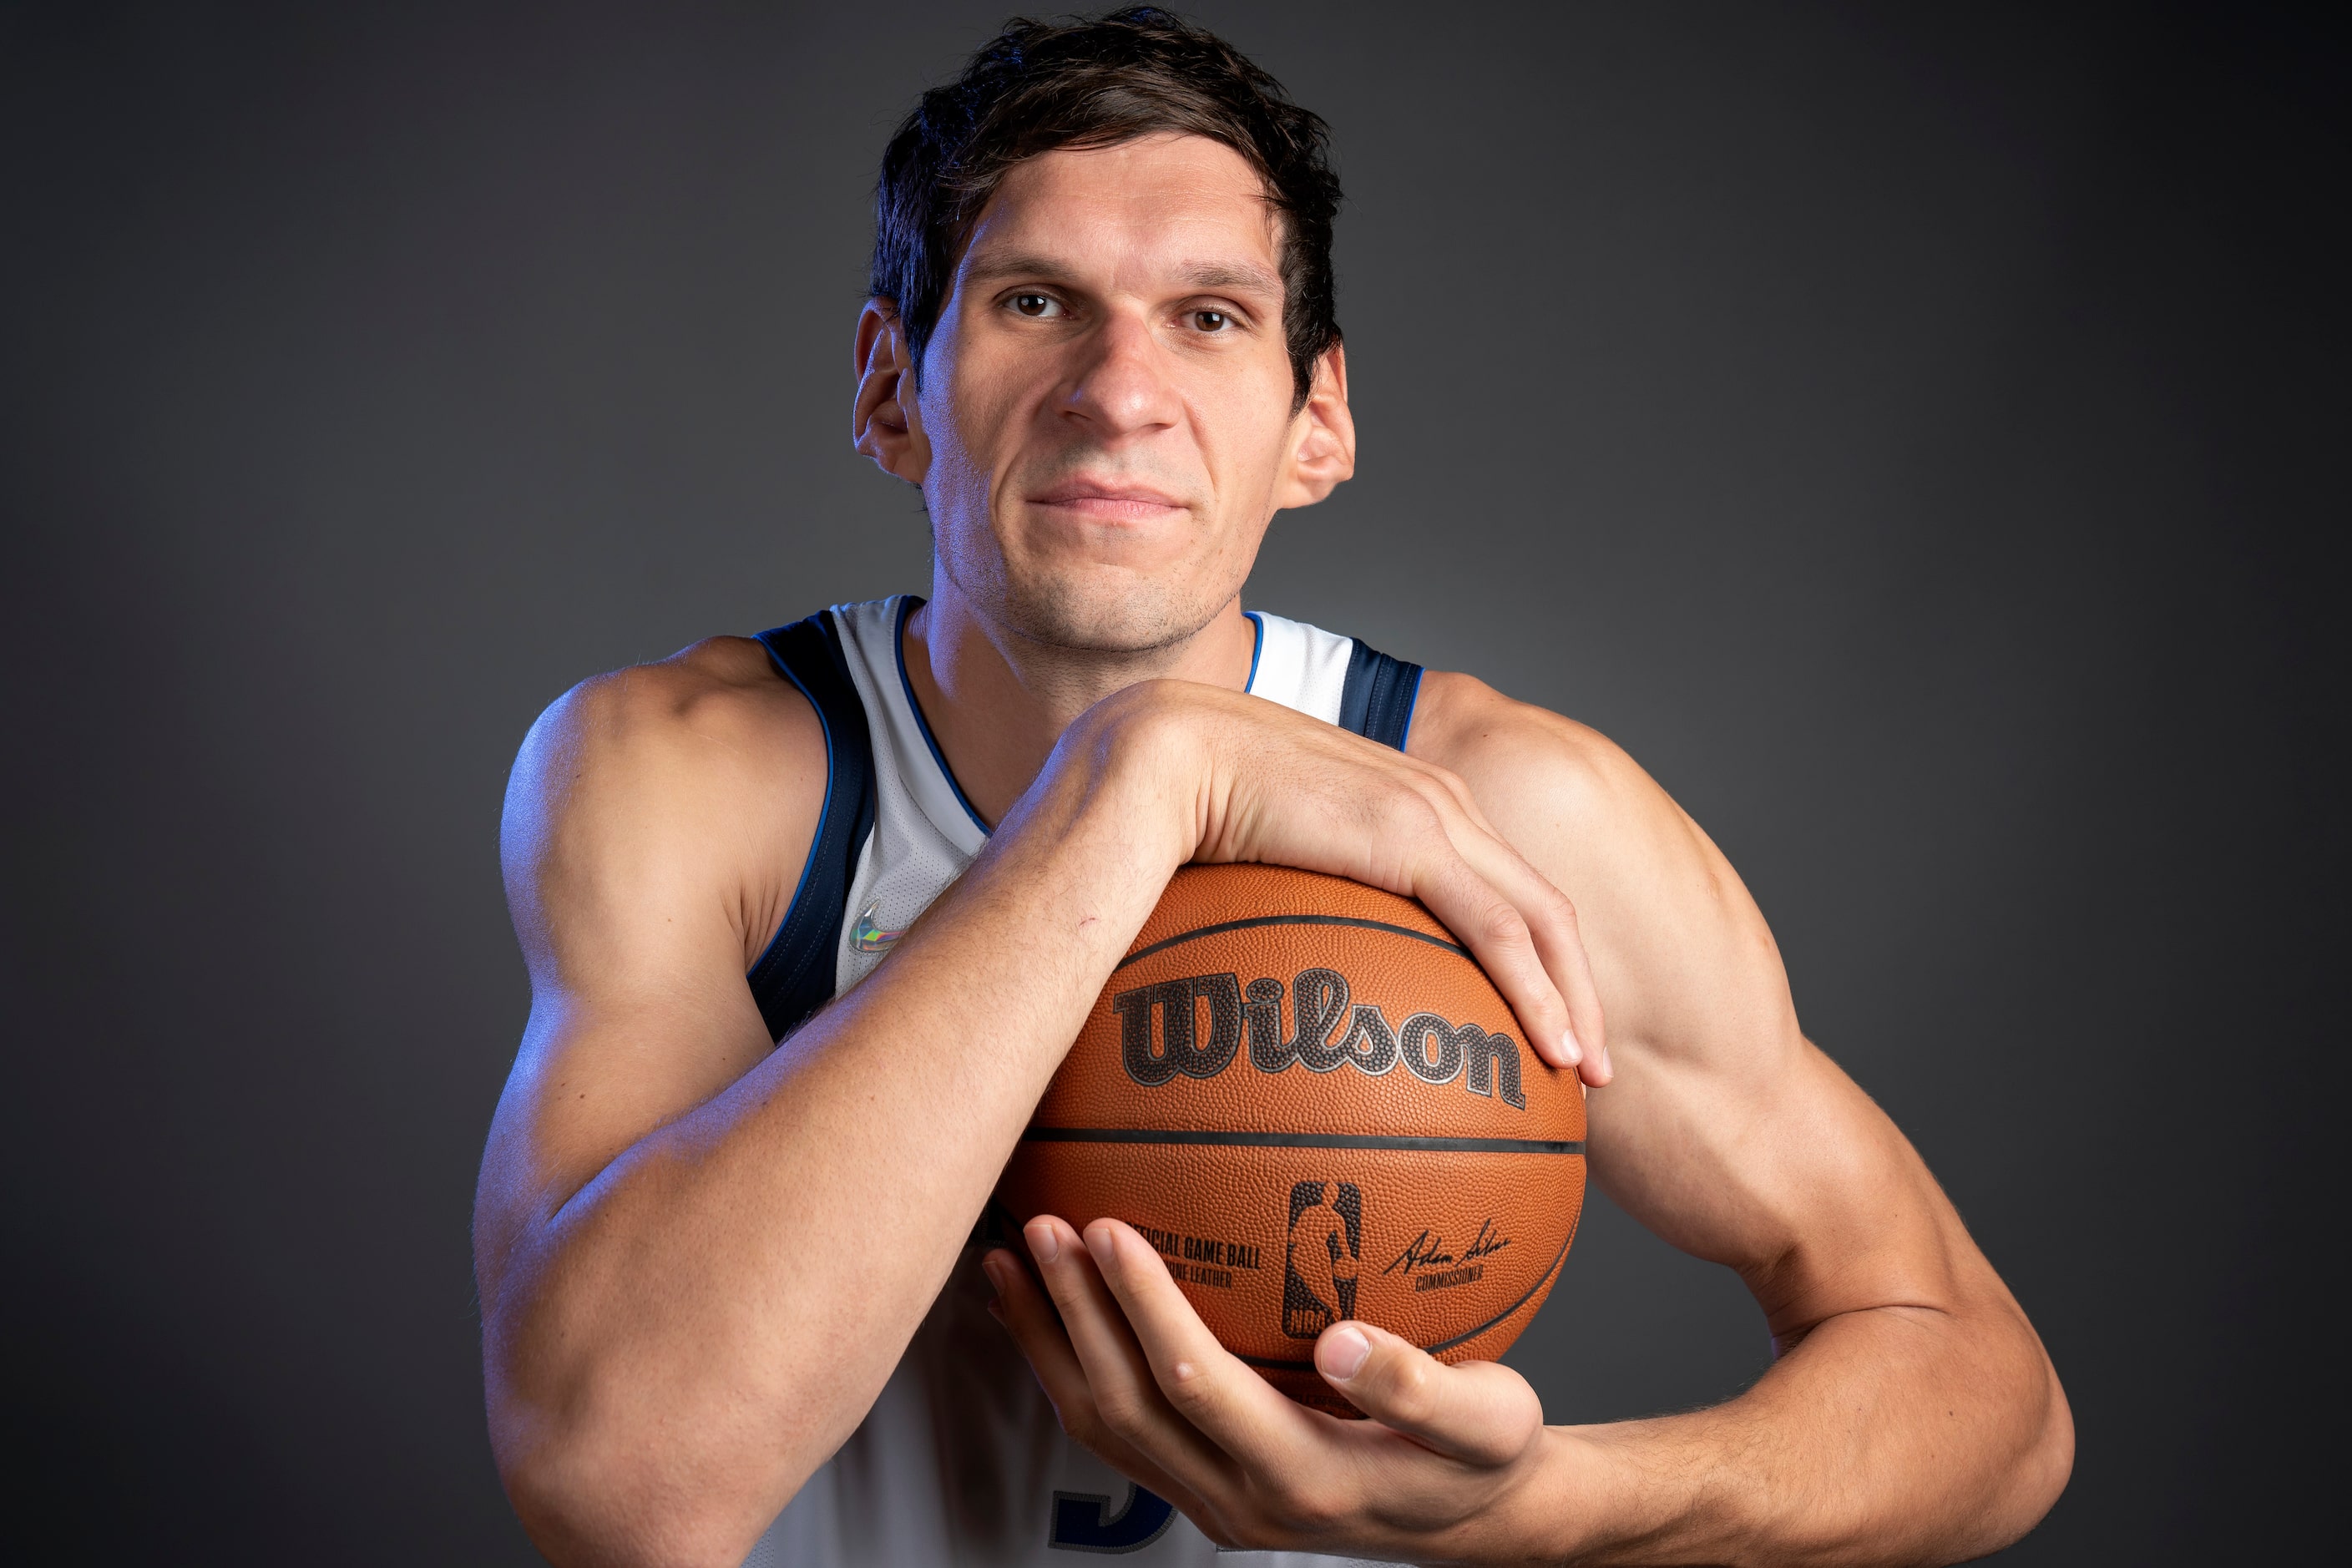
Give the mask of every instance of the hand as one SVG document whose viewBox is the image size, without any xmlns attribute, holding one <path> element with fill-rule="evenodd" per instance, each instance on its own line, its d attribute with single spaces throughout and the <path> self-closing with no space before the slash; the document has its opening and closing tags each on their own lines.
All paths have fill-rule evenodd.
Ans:
<svg viewBox="0 0 2352 1568">
<path fill-rule="evenodd" d="M 992 1309 L 1017 1339 L 1071 1436 L 1118 1469 L 1176 1505 L 1221 1546 L 1342 1552 L 1413 1559 L 1530 1555 L 1530 1542 L 1509 1538 L 1529 1511 L 1515 1507 L 1570 1449 L 1572 1439 L 1542 1426 L 1539 1401 L 1519 1374 L 1491 1362 L 1445 1366 L 1387 1331 L 1349 1321 L 1329 1326 L 1317 1342 L 1315 1363 L 1328 1383 L 1372 1420 L 1341 1420 L 1292 1402 L 1217 1343 L 1174 1283 L 1156 1251 L 1124 1223 L 1097 1219 L 1082 1237 L 1060 1218 L 1041 1215 L 1024 1228 L 1045 1290 L 1009 1251 L 992 1251 L 982 1264 L 999 1294 Z"/>
<path fill-rule="evenodd" d="M 1173 805 L 1185 819 L 1184 858 L 1205 862 L 1265 862 L 1328 872 L 1419 899 L 1470 948 L 1517 1015 L 1536 1054 L 1555 1068 L 1578 1068 L 1585 1083 L 1600 1087 L 1612 1077 L 1601 1012 L 1571 901 L 1488 825 L 1461 778 L 1446 770 L 1265 700 L 1204 685 L 1165 679 L 1142 682 L 1104 700 L 1064 737 L 1062 752 L 1089 753 L 1127 726 L 1160 741 L 1143 749 L 1183 784 Z"/>
</svg>

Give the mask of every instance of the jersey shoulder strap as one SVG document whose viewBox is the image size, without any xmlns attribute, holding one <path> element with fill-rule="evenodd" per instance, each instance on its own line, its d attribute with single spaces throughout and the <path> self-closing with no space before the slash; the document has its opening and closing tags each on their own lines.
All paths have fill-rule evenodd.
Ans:
<svg viewBox="0 0 2352 1568">
<path fill-rule="evenodd" d="M 826 748 L 827 783 L 820 822 L 791 903 L 778 931 L 746 977 L 772 1039 L 779 1041 L 835 994 L 837 946 L 856 858 L 875 826 L 877 795 L 867 713 L 852 680 L 831 611 L 758 635 L 777 668 L 810 702 L 821 721 Z"/>
<path fill-rule="evenodd" d="M 1338 726 L 1402 751 L 1406 744 L 1423 668 L 1374 650 L 1360 639 L 1354 639 L 1343 684 Z"/>
</svg>

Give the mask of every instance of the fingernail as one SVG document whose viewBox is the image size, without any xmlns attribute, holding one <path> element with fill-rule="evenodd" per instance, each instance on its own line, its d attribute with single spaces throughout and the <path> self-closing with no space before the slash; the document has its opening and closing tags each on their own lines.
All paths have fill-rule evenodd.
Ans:
<svg viewBox="0 0 2352 1568">
<path fill-rule="evenodd" d="M 1055 1227 L 1043 1222 L 1033 1222 L 1024 1232 L 1034 1256 L 1041 1265 L 1050 1265 L 1057 1258 L 1059 1251 L 1058 1238 Z"/>
<path fill-rule="evenodd" d="M 1345 1382 L 1352 1379 L 1361 1369 L 1369 1356 L 1371 1346 L 1368 1338 L 1355 1327 L 1344 1324 L 1323 1335 L 1317 1348 L 1316 1359 L 1320 1371 L 1335 1381 Z"/>
<path fill-rule="evenodd" d="M 1090 1253 L 1099 1267 L 1108 1268 L 1113 1260 L 1115 1250 L 1115 1238 L 1108 1227 L 1089 1227 L 1083 1238 Z"/>
<path fill-rule="evenodd" d="M 982 1268 L 994 1293 L 1001 1297 L 1004 1291 L 1004 1281 L 1001 1271 L 1002 1266 L 996 1255 L 992 1253 L 982 1258 Z"/>
<path fill-rule="evenodd" d="M 1600 1066 L 1604 1076 L 1613 1079 L 1613 1067 L 1609 1050 L 1604 1043 L 1601 1049 L 1599 1058 Z"/>
<path fill-rule="evenodd" d="M 1573 1068 L 1579 1065 L 1582 1059 L 1583 1052 L 1572 1028 L 1564 1031 L 1562 1038 L 1562 1049 L 1567 1066 Z"/>
</svg>

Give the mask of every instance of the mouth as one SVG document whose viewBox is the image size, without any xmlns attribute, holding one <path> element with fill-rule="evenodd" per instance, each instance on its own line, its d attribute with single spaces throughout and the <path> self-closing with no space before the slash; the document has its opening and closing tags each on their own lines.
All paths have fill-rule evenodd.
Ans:
<svg viewBox="0 0 2352 1568">
<path fill-rule="evenodd" d="M 1076 478 L 1063 480 L 1028 498 L 1029 504 L 1077 513 L 1092 521 L 1107 522 L 1144 522 L 1160 521 L 1171 513 L 1188 510 L 1181 500 L 1149 485 Z"/>
</svg>

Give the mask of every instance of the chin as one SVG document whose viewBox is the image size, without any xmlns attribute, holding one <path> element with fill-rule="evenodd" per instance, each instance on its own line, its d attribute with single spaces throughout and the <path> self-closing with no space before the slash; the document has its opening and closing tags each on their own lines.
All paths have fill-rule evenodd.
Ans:
<svg viewBox="0 0 2352 1568">
<path fill-rule="evenodd" d="M 1238 589 L 1218 592 L 1198 584 L 1157 582 L 1123 572 L 1087 572 L 1005 583 L 997 611 L 1010 628 L 1032 641 L 1065 648 L 1108 654 L 1146 654 L 1186 641 L 1207 626 Z"/>
</svg>

